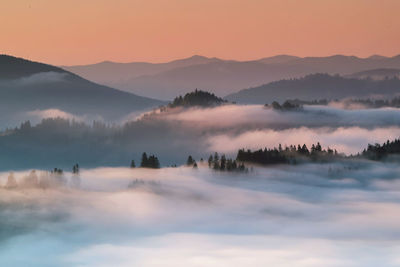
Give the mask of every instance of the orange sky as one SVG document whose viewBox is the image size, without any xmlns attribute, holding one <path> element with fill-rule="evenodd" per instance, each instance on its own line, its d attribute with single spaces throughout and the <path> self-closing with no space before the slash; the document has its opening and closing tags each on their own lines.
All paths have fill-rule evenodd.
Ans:
<svg viewBox="0 0 400 267">
<path fill-rule="evenodd" d="M 0 53 L 10 54 L 53 64 L 83 64 L 109 60 L 122 62 L 137 61 L 160 62 L 189 56 L 196 54 L 232 59 L 245 60 L 280 54 L 289 54 L 301 56 L 323 56 L 335 54 L 355 55 L 365 57 L 374 54 L 390 56 L 400 54 L 400 0 L 196 0 L 0 0 Z"/>
</svg>

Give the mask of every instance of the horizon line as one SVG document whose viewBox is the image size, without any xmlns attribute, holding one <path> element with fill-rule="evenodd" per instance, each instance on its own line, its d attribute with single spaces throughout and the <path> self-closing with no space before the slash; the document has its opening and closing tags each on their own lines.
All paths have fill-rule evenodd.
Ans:
<svg viewBox="0 0 400 267">
<path fill-rule="evenodd" d="M 77 67 L 82 66 L 95 65 L 104 63 L 125 64 L 137 63 L 160 64 L 164 64 L 173 62 L 181 60 L 192 59 L 190 58 L 198 57 L 210 59 L 214 59 L 224 61 L 245 62 L 260 61 L 266 59 L 278 57 L 283 56 L 294 57 L 299 59 L 314 58 L 326 58 L 338 56 L 348 57 L 352 57 L 360 59 L 367 59 L 375 57 L 380 57 L 388 59 L 393 58 L 400 56 L 400 53 L 390 56 L 384 56 L 380 54 L 372 54 L 369 56 L 363 57 L 354 55 L 338 54 L 332 54 L 324 56 L 299 56 L 288 54 L 278 54 L 270 56 L 260 57 L 253 59 L 244 60 L 234 59 L 230 59 L 214 56 L 207 56 L 198 54 L 194 54 L 190 56 L 182 57 L 164 61 L 141 61 L 143 60 L 135 61 L 115 61 L 107 59 L 93 63 L 82 64 L 64 65 L 63 64 L 59 65 L 55 65 L 53 66 L 66 67 Z"/>
<path fill-rule="evenodd" d="M 259 57 L 254 59 L 243 60 L 235 59 L 229 59 L 220 57 L 212 56 L 208 56 L 196 54 L 190 55 L 192 56 L 181 57 L 169 60 L 161 61 L 143 61 L 141 60 L 137 61 L 133 60 L 127 61 L 119 61 L 107 60 L 107 59 L 93 63 L 81 64 L 69 64 L 67 65 L 63 64 L 59 64 L 47 63 L 47 62 L 29 58 L 30 57 L 24 57 L 3 53 L 0 54 L 0 55 L 11 56 L 11 57 L 20 58 L 31 61 L 36 62 L 43 63 L 54 66 L 61 67 L 74 67 L 94 65 L 107 63 L 118 64 L 146 63 L 151 64 L 164 64 L 182 60 L 185 60 L 197 57 L 202 58 L 208 59 L 212 59 L 224 61 L 245 62 L 249 62 L 260 61 L 265 59 L 269 59 L 283 56 L 292 57 L 299 59 L 314 58 L 326 58 L 338 56 L 348 57 L 352 57 L 360 59 L 367 59 L 375 57 L 379 57 L 388 59 L 393 58 L 400 56 L 400 53 L 392 56 L 385 56 L 378 54 L 373 54 L 369 56 L 363 57 L 358 56 L 354 55 L 338 54 L 332 54 L 324 56 L 299 56 L 288 54 L 278 54 L 270 56 L 263 57 Z"/>
</svg>

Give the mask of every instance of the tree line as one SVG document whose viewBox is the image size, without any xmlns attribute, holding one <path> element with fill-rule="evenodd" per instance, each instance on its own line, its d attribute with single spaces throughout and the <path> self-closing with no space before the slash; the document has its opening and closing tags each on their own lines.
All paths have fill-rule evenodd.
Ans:
<svg viewBox="0 0 400 267">
<path fill-rule="evenodd" d="M 373 144 L 369 144 L 367 148 L 362 151 L 361 155 L 369 159 L 376 160 L 380 160 L 385 158 L 389 156 L 390 155 L 400 154 L 400 139 L 396 139 L 393 141 L 386 140 L 388 141 L 382 144 L 383 145 L 376 143 L 378 144 L 371 145 Z"/>
<path fill-rule="evenodd" d="M 236 160 L 240 162 L 250 162 L 264 165 L 275 164 L 292 164 L 297 163 L 299 159 L 308 159 L 312 161 L 324 161 L 331 160 L 337 157 L 342 157 L 336 150 L 329 148 L 323 149 L 319 142 L 316 144 L 312 144 L 310 150 L 305 144 L 294 146 L 296 145 L 285 146 L 284 149 L 280 143 L 277 149 L 276 147 L 271 149 L 267 148 L 251 151 L 252 150 L 239 149 L 237 155 Z"/>
<path fill-rule="evenodd" d="M 382 144 L 368 144 L 368 147 L 356 155 L 346 156 L 335 149 L 329 147 L 323 148 L 319 142 L 312 144 L 309 149 L 306 144 L 291 145 L 283 147 L 280 143 L 278 147 L 259 149 L 253 151 L 249 149 L 239 149 L 237 153 L 236 159 L 228 158 L 223 154 L 221 156 L 216 152 L 208 157 L 208 167 L 216 171 L 237 171 L 241 172 L 249 170 L 244 163 L 246 162 L 264 165 L 281 164 L 296 164 L 303 161 L 320 162 L 328 162 L 336 159 L 355 158 L 365 158 L 373 160 L 381 160 L 390 155 L 400 154 L 400 138 L 393 141 L 388 141 Z M 143 152 L 142 161 L 140 167 L 151 168 L 160 168 L 158 158 L 153 155 L 147 158 L 147 154 Z M 196 161 L 190 154 L 186 161 L 186 166 L 190 166 L 194 168 L 199 168 Z M 130 167 L 136 167 L 133 159 Z M 199 163 L 204 163 L 203 157 Z"/>
<path fill-rule="evenodd" d="M 160 163 L 158 157 L 154 155 L 149 155 L 148 157 L 146 152 L 143 152 L 141 159 L 140 167 L 145 168 L 151 168 L 156 169 L 160 168 Z M 135 161 L 133 160 L 131 160 L 130 168 L 135 168 L 136 166 Z"/>
<path fill-rule="evenodd" d="M 277 110 L 289 110 L 302 109 L 304 105 L 327 105 L 331 102 L 337 102 L 341 101 L 338 99 L 326 100 L 328 99 L 308 100 L 292 99 L 288 99 L 281 104 L 275 100 L 270 104 L 265 104 L 265 107 L 270 107 Z M 348 104 L 357 104 L 362 105 L 369 108 L 374 108 L 391 107 L 400 108 L 400 97 L 395 97 L 391 99 L 372 99 L 368 98 L 364 99 L 358 98 L 342 100 L 343 103 Z"/>
<path fill-rule="evenodd" d="M 301 104 L 296 103 L 286 100 L 282 105 L 278 102 L 277 101 L 273 101 L 270 105 L 266 104 L 264 106 L 268 108 L 269 107 L 270 107 L 275 110 L 282 111 L 288 111 L 299 110 L 303 109 L 303 105 Z"/>
<path fill-rule="evenodd" d="M 217 151 L 215 153 L 210 155 L 208 159 L 208 167 L 213 170 L 216 171 L 246 171 L 248 170 L 245 166 L 243 162 L 239 163 L 235 160 L 230 158 L 227 158 L 223 153 L 220 157 Z M 198 166 L 196 160 L 190 155 L 189 155 L 186 162 L 186 166 L 190 166 L 194 168 L 194 169 L 198 168 Z M 203 158 L 201 158 L 199 163 L 203 164 L 204 162 Z"/>
</svg>

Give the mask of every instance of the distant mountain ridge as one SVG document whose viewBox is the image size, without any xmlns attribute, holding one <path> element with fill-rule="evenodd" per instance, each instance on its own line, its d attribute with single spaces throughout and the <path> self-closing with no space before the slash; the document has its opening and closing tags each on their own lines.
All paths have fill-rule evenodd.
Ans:
<svg viewBox="0 0 400 267">
<path fill-rule="evenodd" d="M 157 100 L 139 96 L 88 81 L 74 74 L 57 67 L 45 64 L 5 55 L 0 55 L 0 117 L 6 117 L 16 113 L 28 112 L 34 110 L 57 109 L 77 115 L 83 115 L 98 116 L 107 119 L 111 119 L 126 115 L 131 112 L 148 109 L 163 104 L 164 102 Z"/>
<path fill-rule="evenodd" d="M 152 63 L 142 62 L 120 63 L 108 61 L 104 61 L 96 64 L 72 66 L 60 66 L 64 69 L 70 71 L 88 79 L 102 84 L 111 85 L 115 83 L 123 83 L 128 81 L 128 80 L 142 76 L 151 75 L 177 68 L 213 62 L 221 60 L 215 58 L 211 58 L 195 55 L 189 58 L 181 59 L 165 63 Z"/>
<path fill-rule="evenodd" d="M 284 63 L 286 63 L 295 60 L 300 59 L 300 57 L 288 55 L 278 55 L 276 56 L 268 57 L 257 60 L 258 61 L 267 64 Z"/>
<path fill-rule="evenodd" d="M 191 91 L 196 88 L 212 92 L 218 95 L 227 95 L 245 88 L 253 87 L 274 81 L 290 78 L 297 78 L 314 73 L 324 73 L 345 75 L 368 70 L 382 68 L 400 68 L 400 56 L 386 57 L 376 55 L 366 58 L 351 56 L 336 55 L 325 57 L 299 57 L 288 55 L 279 55 L 277 56 L 248 61 L 225 60 L 217 58 L 209 58 L 201 56 L 197 56 L 165 63 L 145 63 L 141 62 L 125 63 L 117 63 L 105 62 L 92 65 L 63 67 L 67 70 L 93 81 L 141 95 L 168 100 L 172 100 L 175 96 Z"/>
<path fill-rule="evenodd" d="M 400 69 L 388 68 L 381 68 L 379 69 L 375 69 L 364 71 L 359 72 L 348 75 L 346 75 L 346 77 L 353 78 L 361 79 L 365 79 L 370 78 L 370 79 L 379 80 L 396 77 L 400 78 Z"/>
<path fill-rule="evenodd" d="M 246 104 L 261 104 L 270 103 L 273 101 L 284 101 L 288 99 L 298 99 L 310 101 L 317 99 L 325 99 L 330 100 L 348 98 L 366 98 L 379 95 L 380 96 L 392 97 L 400 94 L 400 80 L 396 78 L 384 80 L 374 80 L 347 78 L 337 75 L 333 76 L 328 74 L 312 74 L 301 78 L 281 80 L 262 85 L 257 87 L 240 90 L 239 92 L 225 96 L 225 99 L 239 103 Z"/>
</svg>

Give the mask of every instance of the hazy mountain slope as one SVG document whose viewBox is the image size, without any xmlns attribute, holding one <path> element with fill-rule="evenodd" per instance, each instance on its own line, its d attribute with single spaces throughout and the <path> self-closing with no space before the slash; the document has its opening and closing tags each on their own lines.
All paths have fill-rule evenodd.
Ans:
<svg viewBox="0 0 400 267">
<path fill-rule="evenodd" d="M 283 80 L 267 84 L 257 87 L 242 90 L 236 93 L 226 96 L 226 100 L 242 103 L 262 104 L 269 103 L 275 100 L 282 101 L 289 99 L 300 99 L 304 100 L 325 99 L 339 99 L 349 97 L 367 97 L 373 95 L 379 95 L 392 96 L 400 93 L 400 79 L 395 79 L 383 80 L 379 81 L 354 79 L 337 76 L 333 76 L 326 74 L 313 74 L 299 79 Z"/>
<path fill-rule="evenodd" d="M 297 59 L 300 59 L 300 57 L 293 56 L 289 55 L 278 55 L 276 56 L 268 57 L 260 59 L 257 61 L 266 64 L 267 64 L 286 63 Z"/>
<path fill-rule="evenodd" d="M 145 109 L 159 105 L 164 102 L 139 96 L 133 94 L 90 82 L 74 74 L 65 71 L 59 68 L 44 64 L 33 62 L 18 58 L 2 55 L 0 59 L 1 76 L 0 81 L 0 104 L 1 116 L 7 116 L 16 112 L 22 112 L 40 109 L 60 109 L 64 111 L 79 115 L 96 115 L 111 119 L 131 112 Z"/>
<path fill-rule="evenodd" d="M 143 62 L 119 63 L 107 61 L 95 64 L 76 66 L 62 66 L 62 68 L 90 80 L 103 84 L 120 88 L 125 86 L 128 80 L 145 75 L 152 75 L 176 68 L 213 62 L 220 61 L 218 58 L 209 58 L 195 55 L 189 58 L 182 59 L 164 63 L 149 63 Z M 129 90 L 129 85 L 128 88 L 124 88 Z"/>
<path fill-rule="evenodd" d="M 374 56 L 367 58 L 337 55 L 328 57 L 308 57 L 302 58 L 286 55 L 277 56 L 253 61 L 233 61 L 195 56 L 191 58 L 161 64 L 133 63 L 122 64 L 109 62 L 92 65 L 76 67 L 64 67 L 67 69 L 91 80 L 117 88 L 154 98 L 171 99 L 177 95 L 183 94 L 196 88 L 213 92 L 219 95 L 226 95 L 242 89 L 282 79 L 301 77 L 308 74 L 319 73 L 339 74 L 343 75 L 378 68 L 400 68 L 400 56 L 390 58 L 379 56 Z"/>
<path fill-rule="evenodd" d="M 296 66 L 300 69 L 308 70 L 308 73 L 314 73 L 318 72 L 320 73 L 341 74 L 346 74 L 363 71 L 371 69 L 382 68 L 399 68 L 400 64 L 400 55 L 388 58 L 389 57 L 374 56 L 366 58 L 361 58 L 353 56 L 334 55 L 329 57 L 307 57 L 293 60 L 286 63 L 287 66 Z"/>
<path fill-rule="evenodd" d="M 143 76 L 127 81 L 123 88 L 126 89 L 129 87 L 134 88 L 139 88 L 146 96 L 157 97 L 163 99 L 171 99 L 175 96 L 191 91 L 197 88 L 203 90 L 214 92 L 218 95 L 225 95 L 249 86 L 256 86 L 263 83 L 266 80 L 274 80 L 278 79 L 282 76 L 282 72 L 286 70 L 287 76 L 291 77 L 296 74 L 295 68 L 283 68 L 280 66 L 273 66 L 254 61 L 244 62 L 224 61 L 205 64 L 196 65 L 174 69 L 154 75 Z"/>
<path fill-rule="evenodd" d="M 359 72 L 358 72 L 345 76 L 351 78 L 364 79 L 368 78 L 376 80 L 380 80 L 388 78 L 399 77 L 400 79 L 400 69 L 384 68 L 380 69 L 375 69 Z"/>
</svg>

